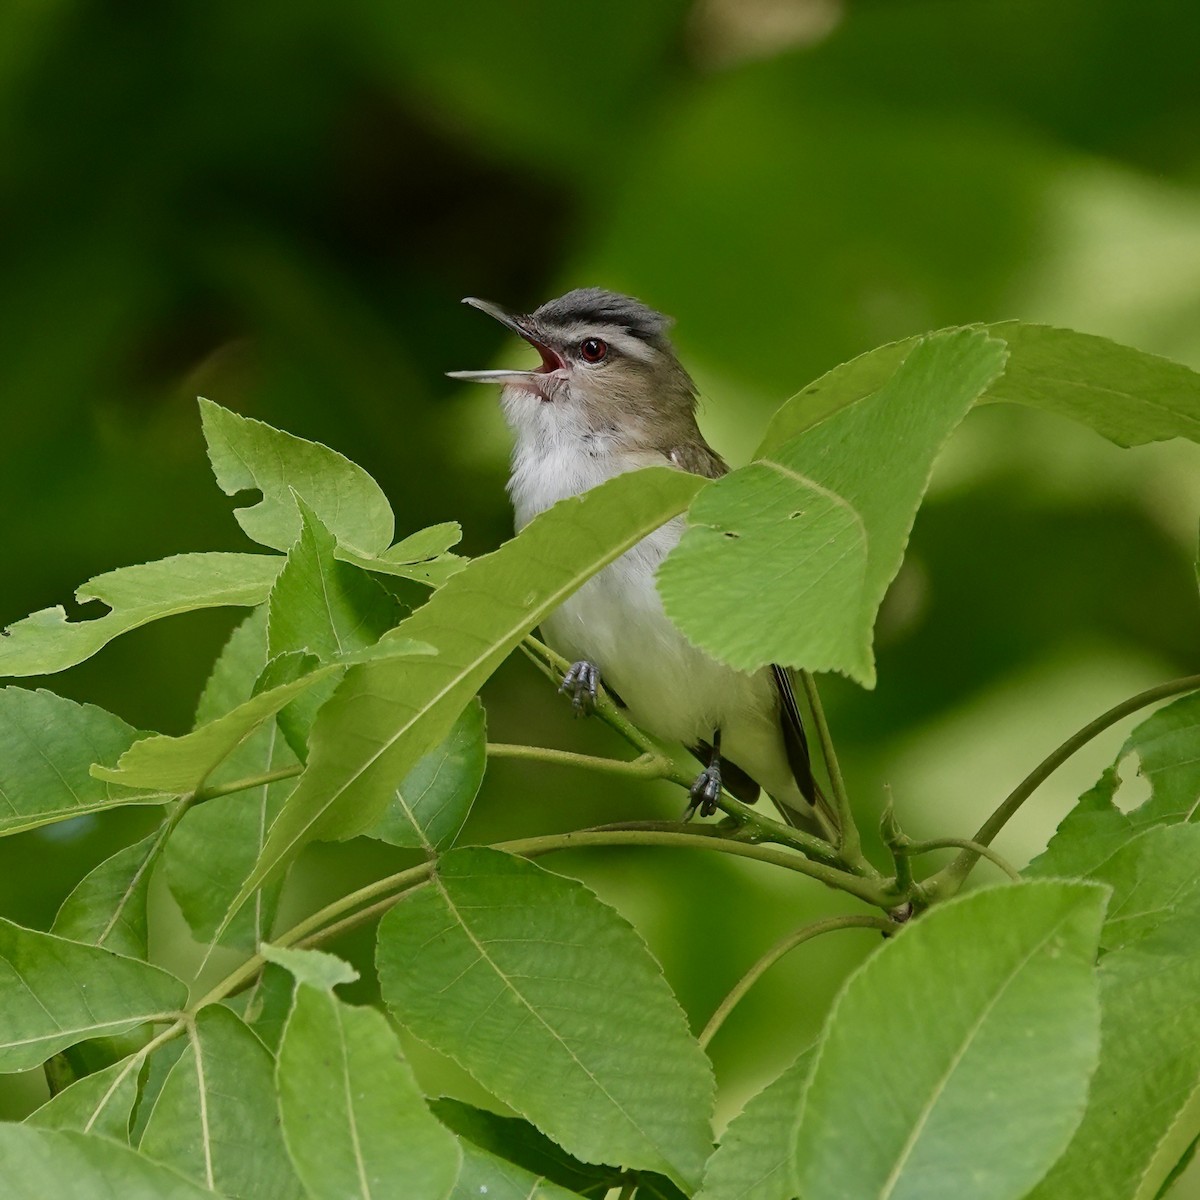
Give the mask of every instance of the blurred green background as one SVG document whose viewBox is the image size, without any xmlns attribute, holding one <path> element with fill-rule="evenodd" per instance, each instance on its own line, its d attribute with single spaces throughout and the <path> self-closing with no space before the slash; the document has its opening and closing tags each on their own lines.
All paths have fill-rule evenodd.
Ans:
<svg viewBox="0 0 1200 1200">
<path fill-rule="evenodd" d="M 400 532 L 460 518 L 466 553 L 486 552 L 509 534 L 505 433 L 492 392 L 454 386 L 441 372 L 527 359 L 495 325 L 457 303 L 467 293 L 523 308 L 585 283 L 629 291 L 677 317 L 676 342 L 703 389 L 703 428 L 733 462 L 745 461 L 775 405 L 826 369 L 882 342 L 948 324 L 1016 317 L 1099 333 L 1200 366 L 1200 22 L 1188 1 L 611 0 L 602 7 L 532 0 L 419 6 L 378 0 L 136 5 L 57 0 L 0 8 L 0 402 L 1 624 L 68 597 L 90 574 L 184 550 L 247 548 L 206 467 L 195 394 L 335 447 L 369 469 L 392 498 Z M 851 788 L 870 827 L 889 787 L 909 832 L 964 836 L 1049 749 L 1112 702 L 1200 663 L 1194 560 L 1200 485 L 1197 447 L 1172 443 L 1123 452 L 1082 429 L 1032 411 L 995 407 L 971 415 L 941 464 L 880 623 L 877 691 L 829 680 L 826 698 Z M 633 851 L 559 859 L 634 919 L 658 953 L 697 1029 L 743 969 L 780 933 L 849 902 L 797 880 L 711 858 Z M 875 942 L 859 931 L 803 948 L 761 982 L 713 1044 L 725 1116 L 810 1040 L 839 981 Z M 150 729 L 185 730 L 207 669 L 237 614 L 179 617 L 130 636 L 49 684 Z M 484 840 L 680 810 L 680 794 L 502 761 L 490 771 L 468 832 Z M 0 843 L 0 913 L 44 928 L 79 874 L 145 826 L 146 813 L 111 813 Z M 492 738 L 618 751 L 603 729 L 574 723 L 542 678 L 515 660 L 485 690 Z M 1126 723 L 1046 784 L 1000 847 L 1023 862 L 1121 745 Z M 291 899 L 296 910 L 393 866 L 401 852 L 351 846 L 310 851 Z M 161 894 L 154 924 L 163 960 L 187 964 L 194 951 Z M 0 1080 L 0 1113 L 15 1117 L 37 1102 L 41 1082 Z M 422 1057 L 431 1087 L 468 1084 Z M 338 948 L 368 962 L 369 933 Z"/>
</svg>

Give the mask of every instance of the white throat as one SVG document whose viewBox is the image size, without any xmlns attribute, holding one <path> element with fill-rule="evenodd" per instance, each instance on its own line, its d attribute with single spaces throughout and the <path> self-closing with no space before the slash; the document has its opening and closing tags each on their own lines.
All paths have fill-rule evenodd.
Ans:
<svg viewBox="0 0 1200 1200">
<path fill-rule="evenodd" d="M 646 456 L 622 449 L 614 431 L 593 429 L 577 406 L 545 400 L 515 388 L 505 388 L 501 398 L 505 416 L 514 434 L 511 475 L 508 486 L 514 509 L 516 527 L 520 529 L 542 511 L 564 498 L 582 493 L 612 477 L 646 464 Z"/>
</svg>

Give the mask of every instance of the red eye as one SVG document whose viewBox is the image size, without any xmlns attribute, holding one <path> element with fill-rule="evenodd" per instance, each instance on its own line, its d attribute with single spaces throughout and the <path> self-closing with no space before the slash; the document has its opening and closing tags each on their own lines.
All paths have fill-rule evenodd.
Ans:
<svg viewBox="0 0 1200 1200">
<path fill-rule="evenodd" d="M 608 351 L 608 346 L 603 340 L 596 338 L 587 338 L 580 343 L 579 352 L 584 361 L 590 363 L 598 363 L 604 359 Z"/>
</svg>

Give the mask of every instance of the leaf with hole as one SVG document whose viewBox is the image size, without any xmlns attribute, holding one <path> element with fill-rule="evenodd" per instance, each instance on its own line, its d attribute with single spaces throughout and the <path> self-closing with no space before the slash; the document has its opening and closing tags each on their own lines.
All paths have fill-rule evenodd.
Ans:
<svg viewBox="0 0 1200 1200">
<path fill-rule="evenodd" d="M 1153 1200 L 1200 1133 L 1200 982 L 1200 936 L 1194 880 L 1200 829 L 1179 825 L 1150 830 L 1097 868 L 1094 877 L 1114 884 L 1114 921 L 1104 929 L 1106 942 L 1113 947 L 1099 962 L 1102 1049 L 1084 1117 L 1065 1153 L 1030 1196 L 1030 1200 L 1089 1200 L 1100 1195 Z"/>
<path fill-rule="evenodd" d="M 1045 851 L 1026 867 L 1026 874 L 1034 876 L 1089 875 L 1132 840 L 1151 827 L 1193 821 L 1200 807 L 1200 760 L 1196 748 L 1200 741 L 1200 692 L 1186 695 L 1161 708 L 1133 729 L 1111 768 L 1063 819 Z M 1123 811 L 1115 801 L 1120 782 L 1118 768 L 1133 753 L 1138 757 L 1139 773 L 1150 783 L 1151 795 L 1132 811 Z"/>
<path fill-rule="evenodd" d="M 369 557 L 380 554 L 390 546 L 395 521 L 386 496 L 366 471 L 330 448 L 273 428 L 258 420 L 240 416 L 202 397 L 199 401 L 202 427 L 217 484 L 227 496 L 254 489 L 263 494 L 257 503 L 234 510 L 239 524 L 252 541 L 286 552 L 300 535 L 301 521 L 295 498 L 301 496 L 341 544 Z"/>
<path fill-rule="evenodd" d="M 38 611 L 8 627 L 0 638 L 0 676 L 24 676 L 57 673 L 92 656 L 114 638 L 150 622 L 186 612 L 215 607 L 251 607 L 264 601 L 283 562 L 282 557 L 252 554 L 194 553 L 115 570 L 95 577 L 75 591 L 79 603 L 98 599 L 111 610 L 93 619 L 70 620 L 61 606 Z"/>
<path fill-rule="evenodd" d="M 918 339 L 902 362 L 878 390 L 706 487 L 690 507 L 686 532 L 658 571 L 658 588 L 668 615 L 693 642 L 728 664 L 747 671 L 774 663 L 820 671 L 838 670 L 866 686 L 874 685 L 873 626 L 883 595 L 901 565 L 908 537 L 936 458 L 952 431 L 1005 364 L 1005 344 L 977 330 L 956 330 Z"/>
</svg>

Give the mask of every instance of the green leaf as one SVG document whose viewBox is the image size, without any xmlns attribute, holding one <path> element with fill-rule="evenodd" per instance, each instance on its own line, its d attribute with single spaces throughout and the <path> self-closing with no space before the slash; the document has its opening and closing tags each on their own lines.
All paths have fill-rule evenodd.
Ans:
<svg viewBox="0 0 1200 1200">
<path fill-rule="evenodd" d="M 1106 892 L 1094 884 L 1037 882 L 980 891 L 931 910 L 873 955 L 845 985 L 827 1021 L 796 1125 L 793 1191 L 811 1200 L 866 1196 L 921 1200 L 1019 1200 L 1060 1156 L 1081 1120 L 1099 1053 L 1099 1008 L 1094 963 Z"/>
<path fill-rule="evenodd" d="M 0 677 L 52 674 L 86 660 L 116 637 L 155 620 L 198 609 L 229 606 L 253 606 L 265 600 L 284 559 L 276 556 L 226 553 L 194 553 L 114 570 L 94 578 L 76 590 L 77 601 L 99 600 L 111 609 L 104 616 L 73 622 L 61 606 L 41 610 L 9 626 L 0 637 Z"/>
<path fill-rule="evenodd" d="M 768 457 L 786 444 L 832 415 L 877 392 L 889 383 L 922 338 L 912 337 L 898 342 L 883 345 L 836 366 L 786 401 L 774 414 L 754 455 L 755 459 Z"/>
<path fill-rule="evenodd" d="M 1196 820 L 1200 790 L 1200 692 L 1186 695 L 1155 712 L 1132 731 L 1114 764 L 1061 822 L 1047 849 L 1025 868 L 1030 876 L 1087 875 L 1148 828 Z M 1139 756 L 1139 773 L 1150 782 L 1151 796 L 1131 812 L 1122 811 L 1114 801 L 1119 784 L 1117 765 L 1131 752 Z"/>
<path fill-rule="evenodd" d="M 1120 446 L 1132 446 L 1179 436 L 1200 442 L 1200 375 L 1183 365 L 1104 338 L 1072 330 L 1006 320 L 978 328 L 1008 344 L 1009 354 L 1005 370 L 988 388 L 980 400 L 1018 403 L 1069 417 L 1092 428 Z M 910 338 L 871 351 L 837 367 L 794 396 L 774 415 L 756 457 L 766 454 L 832 414 L 879 389 L 920 339 Z"/>
<path fill-rule="evenodd" d="M 264 958 L 290 972 L 298 982 L 327 991 L 341 984 L 351 983 L 359 979 L 359 972 L 348 963 L 334 955 L 322 951 L 298 949 L 267 944 L 261 950 Z"/>
<path fill-rule="evenodd" d="M 302 963 L 276 947 L 274 958 L 299 970 L 295 1000 L 279 1050 L 277 1078 L 284 1131 L 290 1155 L 309 1196 L 319 1200 L 395 1195 L 435 1198 L 449 1195 L 459 1171 L 460 1157 L 454 1138 L 429 1114 L 394 1032 L 380 1011 L 343 1004 L 329 989 L 345 975 L 328 973 L 328 954 Z"/>
<path fill-rule="evenodd" d="M 270 784 L 214 798 L 187 812 L 167 843 L 163 857 L 163 872 L 171 891 L 195 937 L 204 943 L 213 940 L 233 897 L 237 895 L 258 858 L 269 827 L 296 781 L 285 778 Z M 234 630 L 217 660 L 197 707 L 197 727 L 219 718 L 251 698 L 267 661 L 266 606 L 256 610 Z M 209 787 L 299 766 L 276 723 L 268 720 L 241 742 L 208 777 Z M 221 943 L 251 952 L 270 932 L 279 896 L 279 885 L 263 888 L 225 932 Z"/>
<path fill-rule="evenodd" d="M 54 1053 L 87 1039 L 126 1032 L 151 1020 L 159 1020 L 180 1010 L 187 1001 L 187 987 L 166 972 L 143 962 L 0 920 L 0 1072 L 20 1071 L 39 1064 Z"/>
<path fill-rule="evenodd" d="M 476 697 L 467 706 L 442 743 L 419 759 L 397 789 L 387 811 L 378 823 L 364 832 L 369 836 L 400 847 L 443 850 L 453 844 L 468 816 L 486 770 L 486 719 L 482 703 Z"/>
<path fill-rule="evenodd" d="M 838 670 L 870 687 L 876 679 L 871 641 L 875 617 L 886 590 L 901 564 L 908 537 L 938 453 L 976 399 L 1004 367 L 1005 345 L 978 330 L 956 330 L 919 338 L 898 368 L 876 392 L 708 486 L 692 504 L 684 537 L 658 570 L 658 587 L 668 614 L 692 642 L 741 670 L 753 670 L 774 662 L 821 671 Z"/>
<path fill-rule="evenodd" d="M 362 661 L 362 655 L 373 655 L 374 650 L 348 656 L 340 662 L 317 667 L 300 677 L 258 693 L 226 714 L 184 735 L 156 735 L 137 742 L 120 757 L 115 768 L 95 767 L 92 772 L 95 777 L 130 787 L 148 788 L 179 795 L 199 791 L 215 768 L 269 718 L 310 688 L 344 669 L 346 662 Z M 378 652 L 379 658 L 427 654 L 429 647 L 409 639 L 390 639 Z"/>
<path fill-rule="evenodd" d="M 378 557 L 384 561 L 395 564 L 417 564 L 439 557 L 460 541 L 462 536 L 462 527 L 457 521 L 450 521 L 427 527 L 408 535 L 385 551 Z"/>
<path fill-rule="evenodd" d="M 1092 871 L 1088 877 L 1111 886 L 1112 894 L 1101 940 L 1102 949 L 1110 951 L 1132 944 L 1165 924 L 1200 920 L 1200 824 L 1154 826 L 1133 839 Z"/>
<path fill-rule="evenodd" d="M 421 757 L 443 741 L 474 694 L 526 633 L 597 571 L 685 507 L 704 481 L 693 475 L 665 468 L 652 468 L 620 476 L 580 496 L 563 500 L 534 520 L 496 552 L 473 560 L 378 644 L 384 649 L 396 638 L 412 638 L 435 646 L 437 657 L 409 662 L 370 662 L 351 669 L 314 724 L 308 769 L 272 828 L 262 858 L 236 904 L 244 903 L 256 886 L 278 873 L 311 839 L 352 837 L 374 826 L 388 808 L 396 788 Z"/>
<path fill-rule="evenodd" d="M 284 967 L 269 961 L 244 999 L 244 1018 L 246 1022 L 273 1055 L 277 1054 L 287 1017 L 291 1010 L 294 989 L 293 976 Z M 226 1003 L 238 1003 L 238 997 Z"/>
<path fill-rule="evenodd" d="M 128 1143 L 133 1111 L 138 1101 L 140 1076 L 144 1058 L 141 1054 L 134 1054 L 75 1082 L 50 1099 L 26 1119 L 27 1124 L 49 1129 L 64 1129 L 99 1134 Z"/>
<path fill-rule="evenodd" d="M 295 652 L 308 652 L 325 663 L 375 644 L 399 619 L 400 607 L 391 595 L 364 570 L 335 559 L 336 541 L 302 498 L 296 498 L 302 521 L 300 537 L 288 553 L 286 565 L 274 584 L 268 604 L 268 655 L 272 659 Z M 293 751 L 302 759 L 307 758 L 307 738 L 316 712 L 332 693 L 338 682 L 337 676 L 326 678 L 289 704 L 278 720 Z"/>
<path fill-rule="evenodd" d="M 580 883 L 550 873 L 526 861 L 490 849 L 462 849 L 444 854 L 430 885 L 409 894 L 381 921 L 377 957 L 383 995 L 399 1019 L 418 1037 L 467 1068 L 482 1085 L 574 1155 L 586 1161 L 661 1171 L 685 1187 L 695 1187 L 711 1149 L 713 1075 L 656 963 L 635 931 Z"/>
<path fill-rule="evenodd" d="M 438 587 L 467 563 L 466 558 L 446 552 L 461 539 L 461 528 L 456 521 L 433 526 L 413 533 L 377 556 L 360 555 L 344 547 L 338 547 L 338 558 L 375 573 L 407 578 Z"/>
<path fill-rule="evenodd" d="M 210 800 L 188 812 L 166 845 L 163 868 L 166 881 L 196 940 L 208 945 L 219 939 L 222 945 L 252 952 L 263 938 L 270 936 L 278 904 L 279 886 L 264 886 L 226 929 L 220 930 L 231 899 L 238 894 L 258 857 L 270 823 L 295 783 L 292 779 Z M 262 730 L 283 745 L 283 738 L 273 724 Z"/>
<path fill-rule="evenodd" d="M 1100 337 L 1070 330 L 1006 320 L 986 327 L 994 336 L 1004 338 L 1010 347 L 1009 363 L 1004 375 L 989 388 L 985 399 L 1020 403 L 1069 417 L 1089 426 L 1121 447 L 1178 437 L 1200 442 L 1200 374 L 1178 363 Z"/>
<path fill-rule="evenodd" d="M 169 1168 L 155 1163 L 116 1141 L 75 1132 L 41 1129 L 26 1125 L 0 1124 L 0 1161 L 4 1164 L 5 1200 L 102 1200 L 213 1200 L 213 1194 Z"/>
<path fill-rule="evenodd" d="M 90 768 L 94 762 L 115 762 L 141 735 L 114 715 L 94 706 L 76 703 L 46 691 L 7 686 L 0 693 L 0 835 L 14 834 L 81 815 L 128 804 L 162 804 L 166 797 L 131 791 L 91 777 Z"/>
<path fill-rule="evenodd" d="M 285 566 L 273 586 L 268 605 L 268 656 L 272 657 L 292 651 L 309 651 L 325 662 L 372 645 L 398 620 L 399 608 L 394 598 L 366 573 L 333 557 L 337 542 L 302 498 L 296 498 L 302 521 L 301 534 L 288 553 Z"/>
<path fill-rule="evenodd" d="M 224 715 L 182 736 L 156 735 L 137 742 L 121 756 L 114 768 L 93 768 L 95 778 L 135 788 L 146 788 L 177 795 L 185 795 L 200 790 L 210 775 L 225 759 L 269 718 L 320 680 L 332 676 L 340 667 L 328 666 L 313 670 L 299 678 L 259 693 Z"/>
<path fill-rule="evenodd" d="M 1153 829 L 1098 867 L 1096 877 L 1113 882 L 1120 907 L 1104 936 L 1117 946 L 1099 960 L 1101 1060 L 1088 1097 L 1086 1114 L 1066 1152 L 1031 1195 L 1036 1200 L 1089 1200 L 1098 1195 L 1151 1200 L 1200 1132 L 1200 1106 L 1195 1102 L 1200 1078 L 1200 927 L 1196 921 L 1196 886 L 1186 882 L 1195 871 L 1198 828 L 1191 826 Z M 1181 883 L 1180 895 L 1165 895 L 1154 875 Z"/>
<path fill-rule="evenodd" d="M 465 566 L 469 560 L 462 556 L 446 553 L 433 559 L 412 563 L 391 560 L 387 556 L 375 557 L 360 555 L 339 546 L 337 556 L 340 560 L 374 573 L 412 580 L 432 588 L 438 588 Z"/>
<path fill-rule="evenodd" d="M 815 1056 L 816 1046 L 807 1050 L 775 1080 L 747 1103 L 744 1109 L 730 1124 L 706 1167 L 703 1186 L 695 1200 L 792 1200 L 791 1137 Z"/>
<path fill-rule="evenodd" d="M 122 849 L 88 873 L 61 904 L 51 931 L 60 937 L 102 947 L 131 958 L 147 959 L 147 899 L 153 866 L 163 846 L 165 830 L 160 829 L 142 840 Z"/>
<path fill-rule="evenodd" d="M 140 1142 L 141 1153 L 174 1168 L 212 1190 L 239 1200 L 289 1200 L 302 1194 L 283 1143 L 273 1078 L 274 1064 L 270 1054 L 239 1018 L 223 1005 L 202 1007 L 189 1031 L 189 1045 L 172 1068 L 154 1104 Z"/>
<path fill-rule="evenodd" d="M 244 532 L 255 542 L 286 552 L 300 535 L 301 521 L 295 497 L 301 497 L 342 545 L 370 557 L 388 549 L 395 523 L 386 496 L 367 472 L 330 448 L 275 429 L 265 423 L 236 414 L 202 397 L 199 402 L 202 426 L 217 483 L 226 496 L 253 489 L 261 491 L 262 499 L 252 506 L 235 509 L 235 515 Z"/>
</svg>

